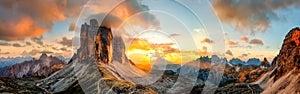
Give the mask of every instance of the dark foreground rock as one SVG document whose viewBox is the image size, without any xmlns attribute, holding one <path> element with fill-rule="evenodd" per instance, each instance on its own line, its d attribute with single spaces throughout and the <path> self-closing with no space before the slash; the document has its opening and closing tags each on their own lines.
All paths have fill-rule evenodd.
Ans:
<svg viewBox="0 0 300 94">
<path fill-rule="evenodd" d="M 47 94 L 48 92 L 39 87 L 35 85 L 34 80 L 38 79 L 40 78 L 28 78 L 24 79 L 18 78 L 0 78 L 0 92 L 1 94 L 5 93 L 22 94 Z"/>
</svg>

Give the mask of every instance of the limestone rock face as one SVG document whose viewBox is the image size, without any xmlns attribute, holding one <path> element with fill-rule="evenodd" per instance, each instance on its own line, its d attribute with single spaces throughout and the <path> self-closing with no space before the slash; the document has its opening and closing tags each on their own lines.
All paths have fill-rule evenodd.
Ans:
<svg viewBox="0 0 300 94">
<path fill-rule="evenodd" d="M 276 68 L 272 75 L 276 76 L 275 77 L 274 81 L 275 80 L 279 79 L 280 77 L 286 74 L 292 70 L 295 69 L 298 71 L 300 71 L 300 44 L 299 46 L 300 40 L 300 29 L 298 28 L 294 28 L 287 34 L 285 38 L 281 49 L 280 52 L 277 57 L 274 63 L 278 68 Z"/>
<path fill-rule="evenodd" d="M 114 36 L 113 43 L 113 60 L 116 61 L 120 62 L 121 63 L 129 62 L 129 61 L 125 53 L 125 46 L 124 42 L 120 36 L 116 36 L 115 38 Z"/>
<path fill-rule="evenodd" d="M 112 41 L 113 37 L 112 34 L 111 29 L 106 27 L 100 27 L 96 36 L 96 42 L 95 40 L 96 46 L 96 51 L 95 49 L 96 53 L 96 61 L 99 62 L 101 61 L 105 63 L 110 63 L 112 60 L 112 44 L 113 46 Z"/>
<path fill-rule="evenodd" d="M 266 76 L 259 81 L 260 85 L 265 89 L 263 93 L 264 94 L 299 94 L 300 92 L 300 87 L 299 89 L 300 83 L 300 73 L 299 75 L 300 69 L 300 30 L 298 27 L 289 31 L 284 40 L 283 43 L 282 47 L 279 53 L 275 58 L 272 63 L 271 70 L 273 70 L 266 74 Z"/>
<path fill-rule="evenodd" d="M 91 58 L 95 56 L 95 35 L 97 34 L 99 26 L 98 23 L 98 21 L 94 19 L 92 19 L 91 21 L 90 19 L 90 23 L 89 25 L 86 23 L 82 24 L 80 34 L 80 47 L 77 52 L 78 54 L 80 59 L 83 60 L 89 58 Z"/>
</svg>

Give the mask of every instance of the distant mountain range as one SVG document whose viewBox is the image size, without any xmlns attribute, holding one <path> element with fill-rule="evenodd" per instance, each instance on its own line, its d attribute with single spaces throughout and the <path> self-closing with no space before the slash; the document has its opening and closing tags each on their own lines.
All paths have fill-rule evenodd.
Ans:
<svg viewBox="0 0 300 94">
<path fill-rule="evenodd" d="M 25 61 L 33 60 L 33 58 L 31 57 L 18 57 L 14 58 L 0 58 L 0 70 L 4 68 L 15 64 L 24 62 Z"/>
<path fill-rule="evenodd" d="M 1 70 L 6 67 L 8 67 L 15 64 L 22 63 L 25 61 L 30 61 L 36 59 L 33 57 L 13 57 L 9 58 L 0 58 L 0 70 Z M 67 62 L 71 59 L 69 58 L 67 58 L 62 56 L 52 56 L 55 57 L 65 62 Z"/>
<path fill-rule="evenodd" d="M 44 52 L 40 57 L 39 59 L 35 59 L 24 61 L 20 63 L 15 64 L 10 66 L 4 67 L 1 71 L 0 77 L 20 78 L 28 77 L 32 76 L 45 77 L 58 70 L 62 69 L 66 64 L 66 62 L 61 60 L 56 57 L 51 56 L 47 56 L 46 52 L 45 54 Z M 23 58 L 22 60 L 24 60 Z"/>
<path fill-rule="evenodd" d="M 231 60 L 227 61 L 226 57 L 225 59 L 226 63 L 232 66 L 249 66 L 251 65 L 256 66 L 260 66 L 262 61 L 261 61 L 257 58 L 250 58 L 246 61 L 242 61 L 241 59 L 237 58 L 232 58 Z M 211 58 L 207 56 L 203 56 L 195 60 L 197 61 L 205 63 L 210 63 L 212 59 L 213 58 Z M 265 62 L 265 64 L 270 65 L 270 64 L 269 62 Z M 215 55 L 213 55 L 216 57 L 219 57 Z"/>
</svg>

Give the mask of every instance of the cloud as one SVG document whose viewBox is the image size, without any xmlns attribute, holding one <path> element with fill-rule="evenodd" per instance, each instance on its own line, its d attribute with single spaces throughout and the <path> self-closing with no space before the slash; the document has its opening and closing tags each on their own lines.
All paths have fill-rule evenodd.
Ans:
<svg viewBox="0 0 300 94">
<path fill-rule="evenodd" d="M 88 0 L 31 0 L 30 2 L 22 0 L 1 0 L 0 3 L 0 21 L 1 19 L 0 26 L 0 40 L 17 40 L 22 39 L 27 37 L 38 36 L 39 36 L 48 31 L 49 31 L 55 22 L 60 21 L 66 20 L 66 18 L 74 17 L 78 15 L 82 7 L 86 2 Z"/>
<path fill-rule="evenodd" d="M 232 40 L 228 40 L 227 43 L 227 44 L 232 46 L 233 45 L 238 45 L 238 42 L 236 42 Z"/>
<path fill-rule="evenodd" d="M 252 41 L 251 39 L 249 43 L 252 44 L 260 45 L 264 45 L 263 41 L 260 39 L 252 39 Z"/>
<path fill-rule="evenodd" d="M 35 49 L 30 50 L 32 51 L 27 52 L 26 50 L 21 53 L 22 56 L 33 56 L 38 54 L 42 51 Z"/>
<path fill-rule="evenodd" d="M 157 50 L 161 50 L 165 53 L 172 53 L 176 52 L 179 53 L 180 52 L 178 48 L 173 48 L 172 46 L 176 44 L 174 43 L 163 43 L 161 44 L 150 44 L 152 48 Z"/>
<path fill-rule="evenodd" d="M 228 55 L 233 56 L 233 53 L 229 50 L 227 50 L 226 53 Z"/>
<path fill-rule="evenodd" d="M 164 53 L 169 53 L 180 52 L 178 48 L 174 47 L 175 43 L 160 43 L 162 44 L 149 43 L 148 40 L 139 38 L 135 38 L 135 40 L 134 38 L 129 46 L 129 50 L 135 50 L 137 49 L 146 51 L 153 50 L 160 51 Z"/>
<path fill-rule="evenodd" d="M 23 47 L 25 46 L 21 46 L 19 43 L 15 43 L 11 45 L 14 47 Z"/>
<path fill-rule="evenodd" d="M 72 47 L 72 39 L 68 39 L 67 37 L 63 37 L 61 41 L 57 42 L 59 44 L 64 45 L 62 46 Z"/>
<path fill-rule="evenodd" d="M 257 32 L 263 32 L 267 30 L 270 26 L 270 22 L 273 20 L 278 20 L 282 19 L 274 12 L 277 10 L 281 9 L 285 9 L 292 6 L 298 6 L 300 5 L 300 1 L 298 0 L 212 0 L 212 4 L 215 11 L 222 22 L 228 23 L 234 25 L 239 29 L 243 31 L 247 30 L 248 31 L 253 34 Z"/>
<path fill-rule="evenodd" d="M 124 22 L 126 22 L 128 24 L 139 26 L 143 28 L 149 28 L 151 27 L 156 28 L 160 28 L 160 24 L 156 17 L 149 12 L 149 10 L 148 6 L 144 5 L 138 0 L 127 0 L 119 4 L 117 5 L 119 6 L 112 5 L 112 3 L 120 2 L 117 0 L 110 0 L 110 1 L 105 3 L 105 4 L 99 0 L 99 1 L 94 0 L 96 1 L 91 3 L 94 3 L 90 5 L 89 8 L 98 14 L 96 14 L 91 16 L 87 18 L 88 20 L 92 18 L 97 18 L 98 21 L 103 20 L 101 25 L 104 26 L 112 28 L 117 28 Z M 109 11 L 105 11 L 108 10 L 112 10 L 108 13 L 110 14 L 105 14 Z M 114 6 L 116 7 L 111 7 Z"/>
<path fill-rule="evenodd" d="M 208 38 L 204 38 L 201 42 L 204 43 L 208 43 L 209 44 L 214 43 L 213 40 L 212 40 Z"/>
<path fill-rule="evenodd" d="M 45 45 L 44 44 L 42 38 L 43 40 L 43 36 L 39 36 L 41 37 L 31 37 L 31 40 L 37 44 L 41 46 Z"/>
<path fill-rule="evenodd" d="M 7 42 L 4 42 L 0 41 L 0 46 L 9 46 L 12 45 Z"/>
<path fill-rule="evenodd" d="M 249 41 L 249 38 L 246 36 L 242 36 L 244 37 L 240 37 L 240 41 L 247 42 Z"/>
<path fill-rule="evenodd" d="M 171 34 L 170 33 L 169 38 L 173 38 L 181 36 L 181 34 Z"/>
</svg>

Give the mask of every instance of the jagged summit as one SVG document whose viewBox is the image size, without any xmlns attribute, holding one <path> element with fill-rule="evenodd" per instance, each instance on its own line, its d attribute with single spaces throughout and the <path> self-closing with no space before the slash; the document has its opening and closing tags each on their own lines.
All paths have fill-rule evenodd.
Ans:
<svg viewBox="0 0 300 94">
<path fill-rule="evenodd" d="M 261 62 L 260 67 L 261 67 L 265 68 L 270 66 L 269 61 L 268 62 L 267 58 L 263 58 L 265 59 Z"/>
<path fill-rule="evenodd" d="M 64 67 L 66 63 L 63 61 L 55 57 L 49 56 L 48 57 L 46 53 L 42 53 L 42 54 L 38 60 L 25 61 L 21 63 L 16 64 L 8 67 L 3 70 L 1 75 L 0 76 L 1 77 L 19 78 L 26 77 L 36 76 L 40 77 L 44 77 L 48 76 L 54 72 L 59 70 L 63 68 Z"/>
<path fill-rule="evenodd" d="M 46 53 L 42 53 L 42 54 L 39 59 L 41 60 L 45 60 L 48 56 Z"/>
<path fill-rule="evenodd" d="M 300 29 L 297 27 L 289 31 L 289 32 L 286 36 L 283 42 L 282 47 L 279 53 L 274 59 L 272 63 L 272 66 L 269 72 L 265 74 L 265 76 L 257 82 L 262 87 L 265 89 L 263 93 L 266 94 L 272 94 L 276 93 L 281 94 L 281 93 L 288 94 L 296 94 L 300 93 L 300 87 L 299 89 L 300 83 L 299 85 L 300 79 L 300 73 L 299 75 L 300 69 Z"/>
<path fill-rule="evenodd" d="M 294 69 L 298 70 L 299 72 L 300 68 L 300 44 L 299 46 L 300 38 L 300 30 L 297 26 L 296 28 L 292 29 L 286 36 L 283 42 L 283 44 L 279 54 L 278 54 L 276 59 L 274 63 L 274 65 L 278 67 L 274 72 L 273 75 L 275 76 L 275 80 L 279 79 L 282 76 Z"/>
</svg>

